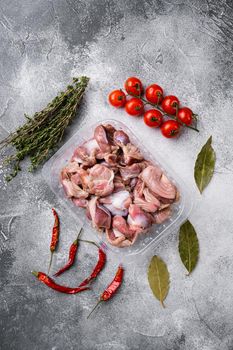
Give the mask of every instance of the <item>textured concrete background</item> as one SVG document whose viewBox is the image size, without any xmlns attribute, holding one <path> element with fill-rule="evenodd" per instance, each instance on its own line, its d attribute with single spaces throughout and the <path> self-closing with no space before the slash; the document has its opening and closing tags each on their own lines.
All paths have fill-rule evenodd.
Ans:
<svg viewBox="0 0 233 350">
<path fill-rule="evenodd" d="M 0 133 L 2 139 L 24 121 L 23 112 L 32 113 L 41 108 L 76 75 L 86 74 L 92 79 L 80 114 L 70 129 L 66 139 L 83 124 L 110 117 L 125 121 L 142 140 L 142 145 L 163 153 L 166 160 L 183 179 L 192 191 L 196 205 L 190 217 L 198 233 L 200 244 L 200 260 L 193 275 L 187 278 L 177 252 L 177 236 L 176 231 L 126 270 L 125 283 L 120 292 L 108 305 L 102 305 L 90 320 L 85 319 L 100 292 L 112 277 L 117 265 L 115 258 L 110 256 L 110 262 L 96 283 L 94 291 L 75 296 L 60 295 L 39 284 L 30 273 L 31 269 L 46 270 L 49 257 L 50 228 L 53 222 L 51 207 L 57 207 L 62 219 L 60 252 L 54 258 L 53 271 L 65 261 L 67 249 L 76 235 L 78 224 L 45 184 L 40 171 L 34 174 L 23 172 L 7 186 L 4 182 L 1 168 L 0 220 L 5 237 L 0 233 L 0 349 L 105 349 L 173 349 L 224 350 L 233 348 L 233 253 L 233 212 L 232 199 L 233 168 L 232 151 L 233 146 L 232 103 L 233 2 L 229 0 L 173 0 L 117 0 L 113 1 L 37 0 L 0 0 Z M 196 112 L 200 114 L 200 134 L 186 130 L 178 140 L 164 140 L 157 131 L 148 129 L 141 121 L 128 117 L 124 112 L 111 110 L 105 97 L 112 88 L 120 86 L 129 75 L 138 75 L 145 83 L 156 82 L 162 85 L 168 94 L 176 94 Z M 211 134 L 217 155 L 217 163 L 214 178 L 202 196 L 197 193 L 193 178 L 193 167 L 197 152 Z M 153 297 L 147 284 L 146 269 L 149 259 L 154 254 L 158 254 L 166 261 L 171 275 L 171 286 L 164 311 Z M 81 247 L 77 268 L 60 279 L 74 286 L 91 268 L 95 254 L 91 247 Z"/>
</svg>

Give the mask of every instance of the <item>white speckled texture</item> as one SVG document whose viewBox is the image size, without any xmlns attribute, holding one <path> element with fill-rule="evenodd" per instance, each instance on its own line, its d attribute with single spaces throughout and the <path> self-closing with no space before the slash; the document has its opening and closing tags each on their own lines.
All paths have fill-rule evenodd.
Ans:
<svg viewBox="0 0 233 350">
<path fill-rule="evenodd" d="M 23 112 L 32 113 L 42 108 L 56 93 L 69 83 L 72 76 L 86 74 L 91 80 L 81 111 L 66 136 L 66 140 L 83 124 L 107 118 L 113 118 L 124 121 L 141 139 L 143 145 L 163 153 L 167 163 L 171 165 L 194 193 L 196 204 L 190 218 L 198 233 L 200 244 L 200 260 L 196 269 L 190 277 L 186 276 L 177 251 L 177 232 L 165 238 L 156 249 L 149 251 L 140 262 L 127 266 L 124 285 L 114 299 L 106 305 L 102 305 L 92 318 L 86 319 L 98 296 L 114 274 L 117 263 L 111 255 L 105 271 L 94 285 L 93 291 L 74 296 L 61 295 L 50 290 L 36 281 L 30 273 L 32 269 L 47 270 L 49 255 L 50 230 L 53 223 L 51 208 L 56 207 L 62 219 L 60 247 L 53 260 L 53 271 L 65 261 L 68 248 L 76 235 L 78 227 L 69 212 L 49 189 L 43 180 L 39 170 L 34 175 L 23 171 L 7 186 L 2 179 L 4 171 L 0 167 L 0 220 L 5 237 L 0 233 L 0 349 L 45 349 L 124 350 L 129 349 L 184 350 L 233 350 L 233 315 L 232 311 L 233 293 L 233 228 L 232 185 L 233 181 L 232 94 L 233 6 L 231 0 L 189 0 L 185 1 L 159 0 L 112 0 L 82 1 L 68 0 L 8 1 L 0 0 L 0 135 L 1 139 L 23 122 Z M 164 140 L 158 131 L 147 128 L 140 119 L 128 117 L 123 111 L 113 110 L 108 104 L 106 96 L 111 89 L 122 86 L 124 80 L 131 75 L 138 75 L 145 83 L 156 82 L 163 86 L 167 94 L 175 94 L 200 115 L 200 135 L 186 129 L 178 140 Z M 171 286 L 164 311 L 153 297 L 147 283 L 146 267 L 152 254 L 158 254 L 166 261 L 171 275 Z M 213 135 L 213 145 L 217 154 L 216 172 L 212 181 L 201 197 L 196 190 L 193 177 L 193 167 L 197 152 L 210 135 Z M 94 248 L 81 246 L 77 265 L 60 280 L 75 285 L 91 270 L 95 256 Z"/>
</svg>

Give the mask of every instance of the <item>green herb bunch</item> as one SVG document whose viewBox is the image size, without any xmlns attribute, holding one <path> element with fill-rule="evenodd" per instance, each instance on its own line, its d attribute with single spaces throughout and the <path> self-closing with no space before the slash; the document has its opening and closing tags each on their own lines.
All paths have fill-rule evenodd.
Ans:
<svg viewBox="0 0 233 350">
<path fill-rule="evenodd" d="M 41 111 L 35 113 L 32 118 L 25 114 L 27 121 L 24 125 L 19 128 L 0 143 L 1 149 L 10 145 L 15 147 L 15 153 L 9 156 L 4 159 L 4 164 L 14 164 L 13 172 L 5 178 L 8 182 L 20 172 L 20 163 L 26 156 L 30 156 L 31 165 L 28 171 L 32 171 L 35 169 L 48 158 L 62 139 L 66 128 L 74 118 L 79 107 L 86 88 L 89 81 L 88 77 L 83 76 L 79 78 L 73 78 L 72 84 L 67 86 L 66 90 L 58 95 Z"/>
</svg>

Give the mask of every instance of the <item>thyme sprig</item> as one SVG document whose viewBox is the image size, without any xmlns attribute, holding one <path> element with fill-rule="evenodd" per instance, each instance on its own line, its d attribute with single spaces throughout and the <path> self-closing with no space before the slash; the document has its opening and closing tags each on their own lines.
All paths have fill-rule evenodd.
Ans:
<svg viewBox="0 0 233 350">
<path fill-rule="evenodd" d="M 77 78 L 73 78 L 72 84 L 67 86 L 66 90 L 58 95 L 41 111 L 35 113 L 33 117 L 31 117 L 25 114 L 27 121 L 24 125 L 19 128 L 0 143 L 0 149 L 10 145 L 15 147 L 15 153 L 7 157 L 3 160 L 4 164 L 12 164 L 14 165 L 12 173 L 7 176 L 5 180 L 9 181 L 18 174 L 21 169 L 20 167 L 20 163 L 26 156 L 30 156 L 31 165 L 28 171 L 33 171 L 49 157 L 62 139 L 66 128 L 71 122 L 75 116 L 79 107 L 86 88 L 88 84 L 89 78 L 84 76 Z"/>
</svg>

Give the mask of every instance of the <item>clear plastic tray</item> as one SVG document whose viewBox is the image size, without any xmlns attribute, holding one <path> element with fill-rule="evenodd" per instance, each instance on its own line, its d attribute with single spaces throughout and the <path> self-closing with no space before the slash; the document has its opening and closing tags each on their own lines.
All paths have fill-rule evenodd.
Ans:
<svg viewBox="0 0 233 350">
<path fill-rule="evenodd" d="M 91 125 L 86 125 L 75 133 L 68 142 L 63 145 L 46 163 L 43 168 L 43 177 L 51 189 L 63 202 L 71 211 L 74 217 L 83 227 L 86 233 L 93 238 L 97 239 L 99 243 L 104 243 L 106 249 L 111 251 L 122 257 L 131 256 L 131 258 L 146 251 L 150 247 L 156 244 L 165 236 L 175 231 L 188 217 L 191 211 L 193 205 L 192 196 L 181 179 L 165 163 L 162 157 L 158 154 L 153 154 L 146 148 L 141 146 L 141 142 L 129 128 L 124 123 L 110 119 L 106 119 Z M 75 149 L 85 141 L 93 137 L 93 134 L 95 127 L 100 124 L 112 124 L 115 128 L 124 130 L 128 135 L 132 143 L 134 143 L 140 150 L 147 160 L 151 160 L 154 164 L 159 166 L 167 176 L 177 187 L 180 193 L 180 200 L 176 203 L 172 205 L 172 217 L 160 225 L 153 225 L 148 233 L 140 235 L 140 236 L 133 246 L 122 248 L 118 248 L 110 245 L 107 241 L 104 233 L 99 233 L 91 226 L 91 222 L 86 218 L 85 209 L 75 206 L 71 200 L 67 199 L 59 179 L 61 170 L 67 163 L 70 159 Z"/>
</svg>

